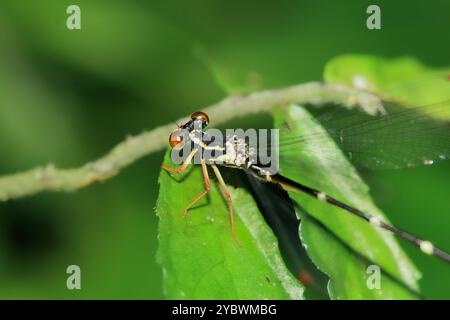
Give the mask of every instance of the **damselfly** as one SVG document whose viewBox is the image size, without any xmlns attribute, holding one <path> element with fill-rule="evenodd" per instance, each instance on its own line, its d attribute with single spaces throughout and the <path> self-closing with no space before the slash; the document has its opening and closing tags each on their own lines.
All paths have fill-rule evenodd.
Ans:
<svg viewBox="0 0 450 320">
<path fill-rule="evenodd" d="M 419 164 L 428 165 L 450 158 L 450 99 L 444 101 L 411 108 L 392 106 L 375 116 L 353 110 L 315 114 L 314 120 L 326 126 L 326 130 L 297 135 L 287 135 L 276 142 L 278 151 L 284 153 L 297 148 L 303 148 L 309 152 L 319 152 L 325 157 L 333 158 L 334 154 L 328 154 L 322 144 L 326 137 L 332 137 L 337 145 L 341 148 L 353 164 L 369 168 L 398 168 L 414 166 Z M 226 136 L 223 142 L 218 143 L 206 138 L 205 128 L 209 123 L 209 116 L 202 112 L 194 112 L 186 123 L 179 126 L 169 137 L 169 143 L 172 148 L 179 149 L 190 143 L 191 147 L 178 168 L 163 166 L 162 168 L 174 174 L 181 174 L 196 155 L 201 165 L 205 189 L 188 204 L 182 217 L 187 216 L 189 210 L 209 192 L 211 187 L 207 166 L 211 166 L 216 177 L 223 195 L 227 202 L 232 236 L 237 241 L 232 199 L 217 165 L 241 169 L 262 181 L 276 184 L 286 191 L 302 192 L 351 214 L 377 227 L 390 231 L 414 245 L 426 254 L 436 256 L 450 263 L 450 254 L 436 247 L 430 242 L 385 222 L 378 217 L 341 201 L 326 193 L 293 180 L 279 173 L 268 170 L 252 156 L 258 151 L 248 144 L 247 140 L 236 135 Z M 263 148 L 273 151 L 275 145 L 269 144 Z M 288 123 L 283 130 L 289 131 Z M 294 160 L 290 165 L 296 165 Z"/>
</svg>

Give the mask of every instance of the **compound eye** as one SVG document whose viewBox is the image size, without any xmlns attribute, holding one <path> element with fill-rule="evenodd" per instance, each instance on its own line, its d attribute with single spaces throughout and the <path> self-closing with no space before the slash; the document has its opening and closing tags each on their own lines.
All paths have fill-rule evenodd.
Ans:
<svg viewBox="0 0 450 320">
<path fill-rule="evenodd" d="M 184 136 L 182 131 L 181 130 L 177 130 L 173 132 L 172 132 L 169 138 L 169 144 L 171 147 L 176 149 L 181 148 L 184 146 Z"/>
<path fill-rule="evenodd" d="M 198 111 L 200 112 L 196 112 L 191 115 L 191 119 L 195 121 L 196 120 L 201 120 L 203 124 L 203 126 L 207 126 L 209 123 L 209 117 L 206 113 L 202 112 Z"/>
</svg>

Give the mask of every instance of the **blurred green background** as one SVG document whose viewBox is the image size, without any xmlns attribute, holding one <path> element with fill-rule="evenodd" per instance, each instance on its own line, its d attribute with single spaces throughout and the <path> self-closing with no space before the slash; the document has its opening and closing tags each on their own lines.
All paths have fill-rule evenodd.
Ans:
<svg viewBox="0 0 450 320">
<path fill-rule="evenodd" d="M 377 1 L 382 13 L 382 31 L 366 29 L 366 8 L 374 1 L 279 1 L 270 3 L 258 1 L 97 1 L 49 1 L 1 0 L 0 9 L 0 176 L 51 162 L 60 167 L 74 167 L 101 156 L 126 136 L 167 123 L 226 96 L 218 82 L 227 82 L 234 89 L 258 89 L 282 86 L 321 79 L 324 64 L 334 56 L 346 53 L 364 53 L 392 57 L 412 55 L 431 66 L 449 66 L 450 1 L 444 0 L 420 1 Z M 107 183 L 97 184 L 71 194 L 44 194 L 0 204 L 0 298 L 162 298 L 162 272 L 155 259 L 157 244 L 157 221 L 154 210 L 157 193 L 157 179 L 163 151 L 144 158 Z M 450 249 L 449 163 L 429 167 L 367 175 L 374 198 L 394 223 L 434 241 L 437 245 Z M 450 268 L 442 262 L 425 256 L 401 242 L 423 274 L 421 284 L 425 298 L 450 298 Z M 66 287 L 66 267 L 72 264 L 80 265 L 82 272 L 82 290 L 69 291 Z M 80 5 L 82 30 L 66 29 L 66 8 L 71 4 Z"/>
</svg>

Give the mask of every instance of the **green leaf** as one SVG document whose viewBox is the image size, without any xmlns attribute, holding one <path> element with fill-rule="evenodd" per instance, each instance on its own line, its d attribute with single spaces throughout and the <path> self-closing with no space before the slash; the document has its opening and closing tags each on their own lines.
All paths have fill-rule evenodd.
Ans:
<svg viewBox="0 0 450 320">
<path fill-rule="evenodd" d="M 327 274 L 331 280 L 329 288 L 330 298 L 365 299 L 380 298 L 414 298 L 412 291 L 418 290 L 417 280 L 421 277 L 419 273 L 399 246 L 394 236 L 340 209 L 301 193 L 290 193 L 291 197 L 307 215 L 300 213 L 301 217 L 311 216 L 324 226 L 319 228 L 310 223 L 310 219 L 304 219 L 300 234 L 309 255 L 318 268 Z M 332 159 L 317 152 L 311 153 L 311 148 L 290 148 L 285 152 L 280 151 L 280 172 L 291 179 L 322 191 L 331 196 L 373 215 L 387 219 L 370 198 L 367 187 L 332 139 L 325 136 L 325 131 L 303 107 L 292 105 L 275 112 L 275 127 L 287 126 L 290 130 L 280 130 L 280 140 L 296 137 L 313 132 L 323 132 L 321 150 L 333 153 Z M 366 286 L 366 268 L 367 264 L 377 264 L 383 272 L 382 281 L 382 290 L 375 293 Z"/>
<path fill-rule="evenodd" d="M 159 240 L 158 261 L 163 266 L 164 286 L 167 297 L 173 299 L 303 299 L 303 287 L 287 270 L 280 255 L 276 239 L 260 214 L 252 198 L 245 190 L 228 187 L 233 199 L 236 216 L 237 235 L 240 241 L 239 246 L 232 240 L 226 205 L 214 181 L 208 198 L 201 200 L 197 206 L 189 212 L 187 219 L 182 218 L 183 210 L 192 199 L 203 190 L 203 182 L 199 166 L 191 167 L 180 177 L 173 177 L 165 171 L 161 172 L 159 180 L 160 188 L 156 210 L 160 220 L 159 227 Z M 168 151 L 164 161 L 166 165 L 173 166 Z"/>
<path fill-rule="evenodd" d="M 307 243 L 308 252 L 311 258 L 330 279 L 328 289 L 330 297 L 334 299 L 387 299 L 392 300 L 397 299 L 416 299 L 418 296 L 380 268 L 380 286 L 379 290 L 373 286 L 373 277 L 376 276 L 370 268 L 374 263 L 357 254 L 331 232 L 315 221 L 308 214 L 300 213 L 302 222 L 300 225 L 300 232 L 303 242 Z M 373 289 L 368 289 L 371 284 Z"/>
<path fill-rule="evenodd" d="M 338 83 L 373 92 L 378 94 L 388 100 L 396 102 L 410 107 L 419 106 L 446 101 L 450 101 L 450 67 L 442 68 L 433 68 L 426 66 L 416 59 L 412 57 L 405 57 L 394 59 L 385 59 L 378 56 L 350 54 L 336 57 L 327 63 L 324 72 L 324 81 L 331 83 Z M 444 111 L 439 116 L 441 119 L 450 120 L 449 113 Z"/>
</svg>

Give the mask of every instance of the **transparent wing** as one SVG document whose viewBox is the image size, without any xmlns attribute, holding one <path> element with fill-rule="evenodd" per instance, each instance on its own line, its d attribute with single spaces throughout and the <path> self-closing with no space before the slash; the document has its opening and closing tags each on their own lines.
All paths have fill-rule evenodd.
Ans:
<svg viewBox="0 0 450 320">
<path fill-rule="evenodd" d="M 428 165 L 450 158 L 450 100 L 440 102 L 412 108 L 401 107 L 393 105 L 386 105 L 386 115 L 371 116 L 358 110 L 312 110 L 314 121 L 321 123 L 321 130 L 296 136 L 280 134 L 280 153 L 287 155 L 292 148 L 301 148 L 306 151 L 332 159 L 334 155 L 326 150 L 321 143 L 327 136 L 331 136 L 340 148 L 354 165 L 371 169 L 392 169 L 408 167 L 419 165 Z M 288 125 L 281 130 L 289 130 Z"/>
</svg>

